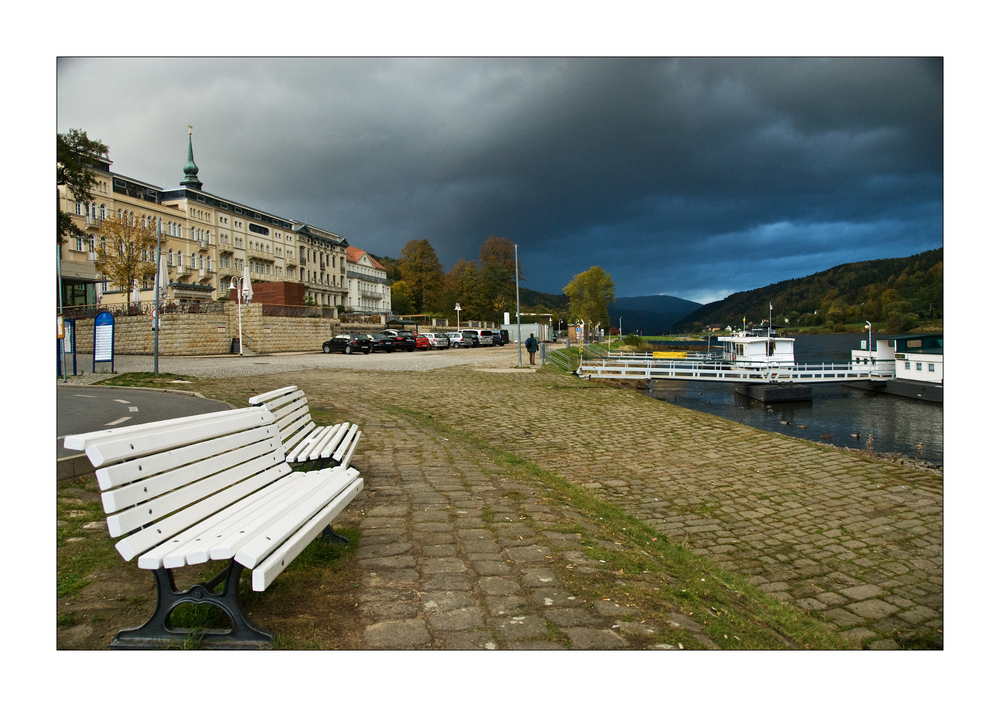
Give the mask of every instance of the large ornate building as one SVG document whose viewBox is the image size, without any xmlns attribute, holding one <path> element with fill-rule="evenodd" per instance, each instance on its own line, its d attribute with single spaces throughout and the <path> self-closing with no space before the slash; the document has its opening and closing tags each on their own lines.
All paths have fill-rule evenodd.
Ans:
<svg viewBox="0 0 1000 707">
<path fill-rule="evenodd" d="M 203 190 L 193 155 L 190 131 L 188 158 L 179 188 L 161 188 L 111 171 L 111 161 L 101 159 L 95 170 L 98 182 L 89 203 L 76 202 L 65 188 L 60 187 L 60 208 L 74 216 L 74 221 L 86 234 L 62 245 L 60 263 L 63 303 L 67 307 L 124 302 L 127 297 L 98 274 L 95 263 L 101 224 L 105 219 L 127 214 L 156 223 L 160 236 L 160 248 L 167 262 L 168 300 L 212 300 L 226 296 L 232 277 L 242 277 L 248 267 L 251 282 L 295 282 L 305 284 L 305 303 L 329 307 L 348 306 L 347 241 L 343 237 L 319 227 L 282 217 Z M 141 283 L 143 301 L 154 299 L 152 277 Z"/>
</svg>

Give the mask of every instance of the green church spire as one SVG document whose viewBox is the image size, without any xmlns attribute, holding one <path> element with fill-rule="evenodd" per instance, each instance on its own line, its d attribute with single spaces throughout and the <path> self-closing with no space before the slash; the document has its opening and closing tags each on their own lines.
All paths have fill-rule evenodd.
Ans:
<svg viewBox="0 0 1000 707">
<path fill-rule="evenodd" d="M 181 186 L 190 187 L 194 189 L 200 190 L 202 186 L 202 182 L 198 178 L 198 168 L 194 161 L 192 139 L 192 126 L 189 125 L 189 139 L 188 158 L 184 170 L 185 177 L 180 183 Z"/>
</svg>

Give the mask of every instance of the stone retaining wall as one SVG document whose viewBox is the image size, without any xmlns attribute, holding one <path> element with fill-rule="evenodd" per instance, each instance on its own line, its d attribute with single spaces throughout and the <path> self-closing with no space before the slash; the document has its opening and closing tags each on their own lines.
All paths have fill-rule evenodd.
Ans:
<svg viewBox="0 0 1000 707">
<path fill-rule="evenodd" d="M 262 354 L 286 352 L 320 351 L 323 342 L 340 332 L 340 321 L 324 318 L 262 316 L 260 303 L 242 306 L 242 332 L 244 351 Z M 231 353 L 232 339 L 239 337 L 240 325 L 235 304 L 227 302 L 224 313 L 206 314 L 177 313 L 163 315 L 158 344 L 159 353 L 166 356 L 189 355 L 214 355 Z M 116 317 L 114 346 L 116 355 L 137 354 L 152 355 L 154 345 L 154 334 L 149 316 Z M 78 353 L 93 353 L 94 319 L 77 320 L 76 342 Z"/>
</svg>

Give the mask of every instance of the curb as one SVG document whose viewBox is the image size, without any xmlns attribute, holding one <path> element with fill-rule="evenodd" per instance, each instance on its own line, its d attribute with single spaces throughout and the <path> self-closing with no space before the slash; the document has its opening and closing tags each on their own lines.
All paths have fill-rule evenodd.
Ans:
<svg viewBox="0 0 1000 707">
<path fill-rule="evenodd" d="M 95 473 L 95 469 L 85 454 L 79 454 L 79 455 L 57 459 L 57 482 L 78 477 L 84 476 Z"/>
</svg>

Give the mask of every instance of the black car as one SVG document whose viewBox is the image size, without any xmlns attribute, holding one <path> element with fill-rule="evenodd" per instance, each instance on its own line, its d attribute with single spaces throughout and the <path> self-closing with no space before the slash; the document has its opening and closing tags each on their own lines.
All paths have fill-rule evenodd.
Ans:
<svg viewBox="0 0 1000 707">
<path fill-rule="evenodd" d="M 381 351 L 392 354 L 396 349 L 396 338 L 377 333 L 370 335 L 372 342 L 372 352 Z"/>
<path fill-rule="evenodd" d="M 367 334 L 353 333 L 345 333 L 337 336 L 323 344 L 323 353 L 330 353 L 337 351 L 347 354 L 351 354 L 355 351 L 361 351 L 365 354 L 371 353 L 372 347 L 372 340 Z"/>
<path fill-rule="evenodd" d="M 508 330 L 503 329 L 497 332 L 500 338 L 499 345 L 502 346 L 510 342 L 510 338 Z"/>
<path fill-rule="evenodd" d="M 416 348 L 416 340 L 413 333 L 405 330 L 399 330 L 387 329 L 380 333 L 393 339 L 397 350 L 405 349 L 406 351 L 413 352 Z"/>
</svg>

